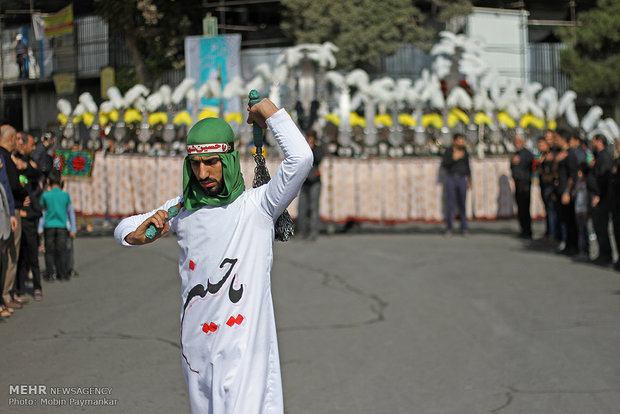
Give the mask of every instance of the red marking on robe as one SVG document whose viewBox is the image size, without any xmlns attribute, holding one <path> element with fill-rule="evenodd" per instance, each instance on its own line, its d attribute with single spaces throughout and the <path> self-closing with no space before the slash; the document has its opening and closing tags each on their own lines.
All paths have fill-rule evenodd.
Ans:
<svg viewBox="0 0 620 414">
<path fill-rule="evenodd" d="M 214 332 L 218 329 L 218 325 L 213 322 L 209 323 L 211 324 L 204 323 L 202 328 L 203 332 L 207 333 Z"/>
</svg>

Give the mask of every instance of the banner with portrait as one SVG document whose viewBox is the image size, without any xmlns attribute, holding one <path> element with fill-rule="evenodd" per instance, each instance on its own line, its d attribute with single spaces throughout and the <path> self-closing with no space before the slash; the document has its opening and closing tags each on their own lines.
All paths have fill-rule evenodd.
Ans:
<svg viewBox="0 0 620 414">
<path fill-rule="evenodd" d="M 220 78 L 220 86 L 222 91 L 228 82 L 236 76 L 241 76 L 241 62 L 240 57 L 241 35 L 235 34 L 209 37 L 191 36 L 185 38 L 185 47 L 186 77 L 196 80 L 195 87 L 197 89 L 208 81 Z M 237 97 L 224 102 L 224 112 L 241 112 L 240 101 Z M 201 107 L 210 106 L 219 107 L 219 100 L 215 98 L 207 99 L 203 98 L 200 103 Z"/>
</svg>

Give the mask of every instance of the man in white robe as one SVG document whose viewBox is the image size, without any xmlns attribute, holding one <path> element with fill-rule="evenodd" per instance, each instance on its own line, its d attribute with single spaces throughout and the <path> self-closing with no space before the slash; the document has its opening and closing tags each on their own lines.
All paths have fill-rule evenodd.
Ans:
<svg viewBox="0 0 620 414">
<path fill-rule="evenodd" d="M 283 413 L 283 402 L 280 367 L 270 281 L 270 274 L 273 256 L 274 222 L 296 196 L 312 165 L 312 153 L 303 136 L 286 111 L 277 109 L 269 100 L 265 99 L 249 109 L 248 123 L 255 122 L 264 128 L 268 125 L 286 156 L 269 183 L 254 189 L 245 189 L 240 169 L 238 152 L 234 150 L 234 134 L 226 122 L 215 118 L 201 120 L 188 133 L 188 155 L 185 160 L 183 195 L 170 200 L 154 211 L 125 218 L 115 229 L 115 239 L 124 246 L 144 244 L 156 240 L 169 230 L 176 232 L 180 249 L 179 270 L 182 285 L 181 338 L 182 361 L 193 413 Z M 162 231 L 152 239 L 148 239 L 145 234 L 151 224 Z M 179 213 L 168 221 L 168 209 L 173 206 L 181 207 Z"/>
</svg>

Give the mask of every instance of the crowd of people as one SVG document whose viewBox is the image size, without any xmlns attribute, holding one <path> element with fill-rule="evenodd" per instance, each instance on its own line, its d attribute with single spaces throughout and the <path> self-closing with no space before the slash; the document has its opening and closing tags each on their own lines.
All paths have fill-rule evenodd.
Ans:
<svg viewBox="0 0 620 414">
<path fill-rule="evenodd" d="M 613 149 L 603 135 L 596 135 L 589 141 L 580 136 L 579 131 L 561 129 L 554 131 L 548 130 L 537 141 L 537 151 L 530 151 L 523 136 L 517 133 L 514 139 L 515 150 L 509 158 L 521 238 L 533 239 L 530 211 L 533 178 L 538 180 L 545 211 L 545 233 L 540 240 L 560 253 L 572 257 L 576 260 L 620 269 L 620 259 L 613 264 L 613 246 L 620 246 L 620 140 Z M 69 195 L 62 190 L 63 185 L 61 173 L 55 169 L 51 152 L 54 137 L 48 134 L 36 139 L 30 134 L 17 131 L 9 125 L 2 125 L 0 131 L 0 287 L 0 316 L 5 318 L 31 300 L 40 301 L 43 296 L 41 280 L 68 280 L 77 274 L 73 268 L 73 240 L 76 235 L 76 219 Z M 442 167 L 445 176 L 444 189 L 446 197 L 446 236 L 453 234 L 453 217 L 457 209 L 461 220 L 460 232 L 467 234 L 469 230 L 465 210 L 466 193 L 471 186 L 471 175 L 466 139 L 462 134 L 454 134 L 452 145 L 443 154 Z M 319 230 L 318 200 L 320 193 L 320 164 L 324 151 L 318 143 L 315 132 L 311 131 L 306 134 L 316 161 L 300 192 L 298 227 L 298 236 L 315 240 Z M 45 251 L 45 272 L 40 271 L 38 257 L 41 250 Z M 596 240 L 597 249 L 590 249 L 592 240 Z"/>
<path fill-rule="evenodd" d="M 546 226 L 542 240 L 555 247 L 558 253 L 573 257 L 579 261 L 585 261 L 602 266 L 611 266 L 613 259 L 610 225 L 616 246 L 620 246 L 620 141 L 616 141 L 616 159 L 612 155 L 614 150 L 603 135 L 595 135 L 589 141 L 580 136 L 579 131 L 564 129 L 553 131 L 547 131 L 537 142 L 538 151 L 534 154 L 525 148 L 523 139 L 519 135 L 515 139 L 516 150 L 511 159 L 512 176 L 515 182 L 515 194 L 521 231 L 520 236 L 527 239 L 532 239 L 530 209 L 531 181 L 533 176 L 538 176 L 541 194 L 546 214 Z M 597 239 L 598 253 L 592 258 L 590 244 L 591 239 Z M 620 270 L 620 260 L 614 263 L 615 270 Z M 594 233 L 591 238 L 590 223 Z"/>
<path fill-rule="evenodd" d="M 5 124 L 0 127 L 0 288 L 2 292 L 0 299 L 0 318 L 7 318 L 31 300 L 41 301 L 43 297 L 42 278 L 48 281 L 59 280 L 68 280 L 77 274 L 73 268 L 73 240 L 76 234 L 75 214 L 68 194 L 62 190 L 63 181 L 60 171 L 54 168 L 53 158 L 49 152 L 51 136 L 45 135 L 36 141 L 32 134 L 16 131 L 15 127 Z M 45 250 L 45 269 L 42 273 L 39 264 L 39 250 Z M 44 248 L 40 243 L 44 240 Z"/>
<path fill-rule="evenodd" d="M 576 261 L 587 262 L 602 266 L 614 265 L 615 270 L 620 270 L 620 259 L 614 263 L 610 231 L 611 226 L 616 249 L 620 246 L 620 140 L 616 141 L 615 160 L 606 136 L 596 135 L 588 141 L 576 130 L 560 129 L 555 131 L 547 130 L 537 141 L 537 152 L 530 151 L 522 134 L 517 133 L 514 138 L 515 151 L 510 156 L 511 175 L 514 182 L 514 193 L 520 230 L 519 237 L 529 240 L 533 238 L 531 213 L 532 179 L 538 179 L 541 195 L 545 209 L 545 232 L 540 240 L 556 249 L 557 253 L 573 257 Z M 441 165 L 445 175 L 444 188 L 446 199 L 446 236 L 452 236 L 453 222 L 456 204 L 461 220 L 461 233 L 468 234 L 468 225 L 465 210 L 466 193 L 472 182 L 466 143 L 463 134 L 454 134 L 453 145 L 445 151 Z M 591 255 L 590 239 L 597 241 L 597 254 Z"/>
</svg>

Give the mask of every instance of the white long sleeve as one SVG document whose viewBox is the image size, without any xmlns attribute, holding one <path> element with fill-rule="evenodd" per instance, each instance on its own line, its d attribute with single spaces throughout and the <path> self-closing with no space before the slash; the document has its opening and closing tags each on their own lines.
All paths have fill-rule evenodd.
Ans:
<svg viewBox="0 0 620 414">
<path fill-rule="evenodd" d="M 167 211 L 170 207 L 182 202 L 182 195 L 165 202 L 163 205 L 147 213 L 134 215 L 124 219 L 119 223 L 115 229 L 114 234 L 116 241 L 124 246 L 133 246 L 125 241 L 126 236 L 137 229 L 137 227 L 159 210 L 163 210 Z"/>
<path fill-rule="evenodd" d="M 312 166 L 313 158 L 312 152 L 305 139 L 285 109 L 281 109 L 266 120 L 284 154 L 285 158 L 274 174 L 270 182 L 265 185 L 264 193 L 260 200 L 260 204 L 265 213 L 274 220 L 283 212 L 297 195 Z M 118 243 L 124 246 L 131 246 L 124 238 L 135 229 L 158 210 L 167 210 L 172 206 L 178 204 L 182 199 L 182 195 L 168 201 L 161 206 L 147 213 L 134 215 L 123 219 L 115 229 L 114 236 Z"/>
<path fill-rule="evenodd" d="M 261 205 L 264 210 L 275 220 L 288 206 L 297 195 L 312 166 L 313 160 L 313 154 L 303 135 L 285 110 L 281 109 L 273 115 L 267 119 L 267 124 L 272 131 L 277 142 L 283 151 L 285 158 L 272 177 L 267 186 Z"/>
</svg>

